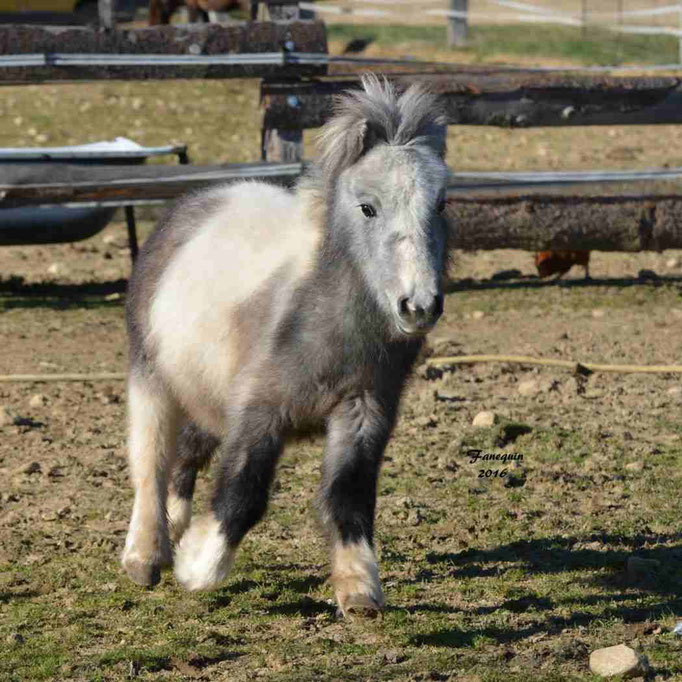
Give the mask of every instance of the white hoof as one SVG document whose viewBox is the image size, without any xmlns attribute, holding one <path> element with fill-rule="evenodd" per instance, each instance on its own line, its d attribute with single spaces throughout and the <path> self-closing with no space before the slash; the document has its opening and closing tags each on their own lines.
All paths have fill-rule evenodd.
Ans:
<svg viewBox="0 0 682 682">
<path fill-rule="evenodd" d="M 343 545 L 339 544 L 333 551 L 333 561 L 331 581 L 334 587 L 337 603 L 341 612 L 346 616 L 352 613 L 371 615 L 382 611 L 385 605 L 385 600 L 380 581 L 377 563 L 373 550 L 365 540 L 360 542 Z"/>
<path fill-rule="evenodd" d="M 191 524 L 178 543 L 175 554 L 175 576 L 179 583 L 187 590 L 194 591 L 216 589 L 224 582 L 231 568 L 234 558 L 234 551 L 229 548 L 226 537 L 221 531 L 220 524 L 213 516 L 209 515 L 194 520 Z"/>
<path fill-rule="evenodd" d="M 179 497 L 170 491 L 167 501 L 167 513 L 169 525 L 169 532 L 171 541 L 175 544 L 177 544 L 189 526 L 191 521 L 192 511 L 192 503 L 191 499 L 183 498 Z"/>
</svg>

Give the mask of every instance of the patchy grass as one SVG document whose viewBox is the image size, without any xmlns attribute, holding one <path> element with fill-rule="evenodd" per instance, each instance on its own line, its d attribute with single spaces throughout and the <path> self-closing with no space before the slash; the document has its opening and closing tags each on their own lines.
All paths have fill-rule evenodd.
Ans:
<svg viewBox="0 0 682 682">
<path fill-rule="evenodd" d="M 329 40 L 345 42 L 358 37 L 372 38 L 380 49 L 388 47 L 403 50 L 408 54 L 412 48 L 418 50 L 426 48 L 441 51 L 440 57 L 456 62 L 460 56 L 482 62 L 498 60 L 502 54 L 507 60 L 511 57 L 522 58 L 525 62 L 530 59 L 562 59 L 581 65 L 661 64 L 676 64 L 679 57 L 677 39 L 668 36 L 620 35 L 598 28 L 591 28 L 583 35 L 580 28 L 534 25 L 530 31 L 527 26 L 513 25 L 475 25 L 470 27 L 468 45 L 463 48 L 448 48 L 445 26 L 425 26 L 329 23 L 328 28 Z"/>
<path fill-rule="evenodd" d="M 121 573 L 118 562 L 131 503 L 125 460 L 125 403 L 122 385 L 3 385 L 0 400 L 31 423 L 0 428 L 0 472 L 5 479 L 0 505 L 0 680 L 237 680 L 462 680 L 478 681 L 591 680 L 586 661 L 593 648 L 625 642 L 641 649 L 664 681 L 682 675 L 682 642 L 670 632 L 682 612 L 682 539 L 679 520 L 682 465 L 675 378 L 593 375 L 581 390 L 568 373 L 491 365 L 466 367 L 427 380 L 420 370 L 409 389 L 383 471 L 378 498 L 377 542 L 389 607 L 378 621 L 340 621 L 335 616 L 324 544 L 318 535 L 313 506 L 323 441 L 312 438 L 293 442 L 281 464 L 267 518 L 247 537 L 230 580 L 221 590 L 204 594 L 183 593 L 168 575 L 153 592 L 133 586 Z M 531 343 L 535 354 L 570 357 L 581 351 L 608 361 L 638 361 L 657 338 L 655 362 L 674 362 L 677 352 L 679 293 L 674 285 L 586 286 L 572 280 L 570 286 L 461 288 L 448 296 L 445 319 L 432 340 L 433 353 L 515 350 Z M 5 372 L 59 362 L 61 370 L 121 369 L 124 339 L 121 301 L 98 300 L 86 283 L 82 306 L 76 296 L 63 310 L 52 304 L 62 285 L 57 281 L 39 290 L 16 281 L 4 292 Z M 523 453 L 523 461 L 508 463 L 506 476 L 485 476 L 485 470 L 504 467 L 470 464 L 469 450 Z M 636 579 L 628 577 L 625 564 L 631 554 L 660 561 L 658 568 Z M 492 429 L 473 429 L 471 419 L 480 409 L 493 409 L 501 420 Z M 70 254 L 70 260 L 97 265 L 100 247 Z M 519 396 L 517 384 L 532 378 L 542 387 L 534 397 Z M 210 486 L 203 480 L 196 507 L 206 507 Z M 31 460 L 41 463 L 40 473 L 24 474 L 19 468 Z M 46 396 L 42 407 L 29 404 L 37 391 Z M 635 303 L 638 295 L 646 301 L 646 317 Z M 486 309 L 483 320 L 472 320 L 471 311 Z M 464 260 L 459 269 L 464 276 L 473 261 Z M 595 307 L 605 316 L 592 318 Z"/>
</svg>

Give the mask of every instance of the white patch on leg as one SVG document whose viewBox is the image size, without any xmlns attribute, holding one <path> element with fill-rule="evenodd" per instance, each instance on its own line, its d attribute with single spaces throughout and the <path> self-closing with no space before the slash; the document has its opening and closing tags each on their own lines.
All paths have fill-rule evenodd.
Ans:
<svg viewBox="0 0 682 682">
<path fill-rule="evenodd" d="M 139 584 L 152 585 L 158 582 L 160 569 L 169 566 L 172 561 L 166 514 L 167 473 L 174 462 L 177 432 L 177 408 L 173 401 L 161 388 L 151 385 L 132 372 L 129 383 L 129 417 L 130 421 L 129 456 L 131 479 L 135 492 L 132 516 L 122 558 L 123 565 L 130 577 Z"/>
<path fill-rule="evenodd" d="M 167 513 L 169 525 L 169 531 L 171 540 L 174 544 L 178 543 L 190 524 L 192 513 L 192 499 L 184 498 L 178 496 L 172 491 L 170 491 L 167 500 Z"/>
<path fill-rule="evenodd" d="M 175 575 L 177 579 L 184 588 L 191 591 L 216 589 L 224 582 L 232 566 L 235 552 L 228 546 L 227 540 L 221 529 L 219 521 L 211 515 L 207 515 L 194 520 L 182 537 L 176 549 L 175 556 Z"/>
<path fill-rule="evenodd" d="M 378 566 L 374 552 L 367 541 L 363 539 L 359 542 L 345 544 L 339 543 L 333 548 L 331 581 L 334 586 L 338 605 L 344 615 L 353 610 L 376 611 L 383 609 L 385 601 L 379 577 Z"/>
</svg>

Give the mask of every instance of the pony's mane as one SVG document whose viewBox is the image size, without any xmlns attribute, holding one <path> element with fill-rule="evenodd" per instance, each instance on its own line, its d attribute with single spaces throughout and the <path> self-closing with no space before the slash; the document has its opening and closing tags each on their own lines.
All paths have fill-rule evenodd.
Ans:
<svg viewBox="0 0 682 682">
<path fill-rule="evenodd" d="M 353 164 L 378 142 L 393 145 L 427 145 L 443 158 L 445 152 L 446 117 L 440 99 L 418 84 L 413 85 L 400 95 L 393 85 L 384 78 L 380 79 L 375 74 L 366 74 L 361 77 L 362 89 L 347 92 L 335 99 L 333 117 L 324 125 L 318 139 L 320 151 L 319 165 L 322 175 L 328 181 Z"/>
</svg>

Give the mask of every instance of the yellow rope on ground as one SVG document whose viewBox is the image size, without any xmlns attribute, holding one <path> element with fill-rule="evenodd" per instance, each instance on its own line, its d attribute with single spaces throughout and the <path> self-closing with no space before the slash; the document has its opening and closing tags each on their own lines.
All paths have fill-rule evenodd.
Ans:
<svg viewBox="0 0 682 682">
<path fill-rule="evenodd" d="M 574 371 L 628 373 L 682 373 L 682 366 L 674 365 L 630 365 L 589 363 L 566 360 L 536 358 L 528 356 L 506 355 L 463 355 L 461 356 L 437 357 L 428 358 L 425 363 L 430 366 L 441 366 L 497 362 L 506 363 L 548 366 L 570 369 Z M 74 382 L 117 381 L 127 379 L 127 373 L 64 374 L 30 374 L 0 375 L 0 383 L 23 382 Z"/>
<path fill-rule="evenodd" d="M 442 366 L 462 364 L 471 364 L 489 362 L 499 362 L 560 367 L 580 371 L 581 369 L 594 372 L 635 373 L 682 373 L 682 366 L 672 365 L 623 365 L 588 363 L 565 360 L 535 358 L 528 356 L 504 355 L 466 355 L 462 356 L 440 357 L 429 358 L 425 362 L 430 366 Z"/>
<path fill-rule="evenodd" d="M 96 381 L 112 381 L 124 380 L 128 377 L 126 373 L 115 373 L 71 374 L 30 374 L 0 375 L 0 383 L 21 382 L 77 382 L 81 381 L 85 382 Z"/>
</svg>

